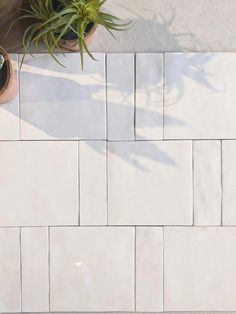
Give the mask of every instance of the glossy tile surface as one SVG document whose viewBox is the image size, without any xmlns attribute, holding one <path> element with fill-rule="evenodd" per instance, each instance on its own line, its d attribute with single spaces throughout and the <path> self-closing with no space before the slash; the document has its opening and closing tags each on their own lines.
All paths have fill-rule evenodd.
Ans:
<svg viewBox="0 0 236 314">
<path fill-rule="evenodd" d="M 1 158 L 0 167 L 0 226 L 36 226 L 59 225 L 70 225 L 78 223 L 78 144 L 75 142 L 36 142 L 0 142 L 0 154 Z"/>
<path fill-rule="evenodd" d="M 75 227 L 73 228 L 51 228 L 50 243 L 51 250 L 50 257 L 50 267 L 51 311 L 57 311 L 134 311 L 134 228 L 87 227 Z"/>
<path fill-rule="evenodd" d="M 21 130 L 21 135 L 22 139 L 30 140 L 65 139 L 106 139 L 106 128 L 105 124 L 106 116 L 105 110 L 106 106 L 105 97 L 105 69 L 104 54 L 95 54 L 96 62 L 85 56 L 84 65 L 84 69 L 82 72 L 80 61 L 80 55 L 76 53 L 74 54 L 66 54 L 66 58 L 61 54 L 57 56 L 58 61 L 62 63 L 64 67 L 60 66 L 48 55 L 36 55 L 34 58 L 27 56 L 21 69 L 20 76 Z"/>
<path fill-rule="evenodd" d="M 236 257 L 235 253 L 236 227 L 236 130 L 235 117 L 236 90 L 234 84 L 236 73 L 236 53 L 148 53 L 138 52 L 111 54 L 95 53 L 96 62 L 84 54 L 84 68 L 82 72 L 79 53 L 57 54 L 58 60 L 66 66 L 61 67 L 45 54 L 36 54 L 34 58 L 27 55 L 19 75 L 19 94 L 12 102 L 0 106 L 0 313 L 162 313 L 204 313 L 236 311 L 235 290 Z M 153 17 L 157 32 L 163 27 L 168 30 L 169 24 L 161 23 L 162 17 L 158 15 L 158 20 Z M 15 68 L 21 56 L 12 55 Z"/>
<path fill-rule="evenodd" d="M 186 225 L 191 225 L 193 213 L 192 202 L 192 151 L 191 142 L 186 141 L 172 142 L 171 141 L 165 142 L 137 141 L 135 142 L 116 142 L 108 143 L 109 150 L 108 155 L 108 223 L 112 225 L 173 225 L 177 224 Z"/>
<path fill-rule="evenodd" d="M 165 248 L 164 285 L 165 302 L 164 307 L 165 311 L 233 311 L 236 309 L 235 291 L 236 287 L 236 281 L 234 276 L 236 269 L 236 255 L 234 254 L 236 242 L 236 229 L 228 227 L 200 227 L 196 228 L 168 227 L 164 229 Z"/>
</svg>

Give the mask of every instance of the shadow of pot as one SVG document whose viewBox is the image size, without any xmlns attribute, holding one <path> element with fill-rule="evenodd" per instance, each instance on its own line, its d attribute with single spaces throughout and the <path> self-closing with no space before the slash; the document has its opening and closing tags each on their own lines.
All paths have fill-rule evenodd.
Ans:
<svg viewBox="0 0 236 314">
<path fill-rule="evenodd" d="M 80 51 L 77 35 L 69 33 L 59 41 L 59 46 L 64 49 L 70 51 Z M 89 23 L 87 29 L 86 28 L 85 41 L 86 45 L 88 45 L 91 41 L 94 34 L 97 28 L 97 24 Z"/>
<path fill-rule="evenodd" d="M 0 104 L 3 104 L 8 102 L 12 100 L 17 94 L 17 89 L 18 91 L 17 85 L 17 81 L 16 77 L 11 61 L 9 54 L 0 46 L 0 52 L 3 56 L 5 61 L 0 71 L 1 72 L 0 79 Z"/>
</svg>

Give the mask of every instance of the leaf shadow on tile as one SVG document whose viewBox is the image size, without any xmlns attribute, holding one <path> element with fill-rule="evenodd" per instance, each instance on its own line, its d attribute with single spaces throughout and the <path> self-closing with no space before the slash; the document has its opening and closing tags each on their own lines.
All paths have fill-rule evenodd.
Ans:
<svg viewBox="0 0 236 314">
<path fill-rule="evenodd" d="M 209 90 L 210 92 L 215 93 L 220 93 L 224 92 L 225 87 L 221 88 L 214 82 L 215 76 L 211 73 L 207 73 L 204 67 L 209 62 L 216 56 L 216 53 L 178 53 L 178 64 L 176 64 L 176 54 L 168 54 L 166 58 L 166 75 L 167 79 L 165 83 L 165 89 L 166 101 L 165 106 L 171 106 L 178 102 L 184 96 L 185 90 L 185 79 L 191 80 L 196 83 L 196 86 L 202 86 Z M 170 94 L 173 93 L 174 97 L 168 99 L 168 94 Z M 175 71 L 172 70 L 174 66 Z M 167 119 L 168 122 L 168 116 Z"/>
<path fill-rule="evenodd" d="M 69 66 L 69 73 L 65 76 L 62 69 L 55 63 L 49 71 L 45 67 L 40 74 L 40 68 L 31 66 L 31 69 L 21 70 L 21 75 L 26 76 L 29 82 L 34 82 L 34 89 L 27 100 L 31 107 L 27 114 L 22 115 L 22 102 L 21 105 L 21 120 L 49 135 L 49 138 L 56 139 L 73 139 L 88 140 L 88 138 L 82 137 L 78 138 L 78 114 L 85 112 L 81 129 L 86 128 L 93 128 L 99 120 L 103 118 L 103 113 L 100 112 L 104 104 L 104 100 L 102 95 L 104 92 L 104 85 L 103 78 L 99 79 L 95 79 L 93 84 L 86 85 L 86 75 L 80 72 L 80 78 L 76 80 L 76 72 L 72 65 Z M 176 71 L 172 79 L 164 83 L 164 110 L 167 105 L 174 105 L 184 94 L 184 84 L 183 79 L 186 77 L 214 92 L 219 92 L 211 83 L 211 76 L 204 72 L 204 66 L 210 59 L 214 57 L 214 54 L 203 54 L 201 59 L 196 58 L 197 54 L 182 54 L 181 67 Z M 160 13 L 153 12 L 153 18 L 149 21 L 145 21 L 147 29 L 154 25 L 156 30 L 157 37 L 154 39 L 159 40 L 159 33 L 170 41 L 175 41 L 176 52 L 185 50 L 180 38 L 188 36 L 193 37 L 191 33 L 187 32 L 179 33 L 174 33 L 170 30 L 175 16 L 173 9 L 168 20 L 164 18 Z M 148 106 L 144 108 L 136 108 L 140 115 L 153 115 L 153 119 L 147 123 L 145 119 L 139 123 L 139 128 L 151 127 L 155 127 L 158 120 L 162 129 L 164 120 L 164 127 L 171 125 L 181 127 L 186 126 L 186 122 L 182 120 L 168 115 L 155 112 Z M 124 91 L 122 100 L 116 103 L 112 102 L 110 106 L 117 107 L 117 112 L 123 112 L 123 115 L 130 115 L 131 108 L 127 104 L 129 96 L 128 92 Z M 156 151 L 156 161 L 164 163 L 168 165 L 176 165 L 172 156 L 167 156 L 163 151 Z M 51 76 L 51 85 L 54 87 L 45 95 L 44 90 L 48 88 L 48 81 L 42 81 L 42 75 L 47 75 Z M 120 155 L 120 157 L 135 166 L 140 166 L 133 156 L 128 156 Z M 166 93 L 174 90 L 178 91 L 175 97 L 169 104 L 166 98 Z M 135 24 L 140 26 L 144 23 L 142 16 L 136 13 Z M 143 138 L 139 135 L 139 140 L 145 140 L 152 151 L 154 148 L 148 138 Z M 146 99 L 148 100 L 154 87 L 152 85 L 146 93 Z M 83 87 L 85 93 L 81 93 L 78 100 L 76 92 Z M 93 140 L 106 140 L 105 136 L 90 138 Z M 39 106 L 41 113 L 34 109 L 34 106 Z M 193 38 L 198 46 L 200 45 L 199 41 L 195 38 Z M 144 153 L 144 158 L 151 158 L 148 154 Z M 97 77 L 97 73 L 90 73 L 91 76 Z M 96 113 L 91 120 L 91 117 L 95 110 Z M 86 110 L 89 102 L 90 109 Z M 162 92 L 157 89 L 157 93 Z M 114 90 L 118 87 L 113 86 Z"/>
</svg>

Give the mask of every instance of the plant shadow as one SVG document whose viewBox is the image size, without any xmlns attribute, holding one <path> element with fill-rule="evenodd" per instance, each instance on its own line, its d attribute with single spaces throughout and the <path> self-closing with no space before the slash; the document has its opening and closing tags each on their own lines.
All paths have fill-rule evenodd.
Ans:
<svg viewBox="0 0 236 314">
<path fill-rule="evenodd" d="M 85 140 L 90 145 L 89 140 L 107 140 L 107 124 L 106 91 L 105 62 L 91 62 L 85 55 L 85 68 L 83 73 L 80 68 L 79 54 L 70 54 L 65 58 L 61 55 L 57 56 L 67 68 L 59 67 L 48 55 L 38 54 L 35 58 L 27 57 L 20 72 L 20 103 L 21 135 L 23 140 L 62 140 L 66 139 L 75 140 Z M 152 94 L 163 94 L 160 74 L 154 85 L 146 88 L 144 98 L 146 103 L 140 108 L 136 108 L 139 115 L 152 117 L 152 119 L 143 119 L 138 126 L 140 131 L 134 130 L 140 141 L 145 141 L 146 150 L 135 150 L 134 155 L 125 155 L 121 153 L 119 157 L 131 164 L 145 170 L 145 166 L 138 159 L 145 158 L 170 166 L 177 166 L 174 156 L 170 156 L 155 145 L 142 135 L 142 129 L 163 128 L 163 115 L 150 106 Z M 186 53 L 181 55 L 180 66 L 165 84 L 165 95 L 175 90 L 175 95 L 165 106 L 173 105 L 184 96 L 184 81 L 185 77 L 214 92 L 219 92 L 211 82 L 211 76 L 204 71 L 204 66 L 213 58 L 215 54 L 201 54 L 200 58 L 196 54 Z M 175 40 L 174 46 L 180 51 L 185 50 L 178 39 L 192 34 L 187 33 L 177 34 L 171 34 L 170 27 L 175 17 L 174 12 L 169 20 L 165 21 L 161 14 L 153 14 L 153 19 L 149 22 L 156 31 L 157 35 L 161 32 Z M 131 92 L 123 86 L 121 92 L 120 87 L 113 84 L 111 88 L 122 96 L 117 100 L 109 101 L 109 106 L 123 117 L 135 115 L 135 111 L 130 102 Z M 165 113 L 165 126 L 171 125 L 181 127 L 186 125 L 185 121 L 169 116 Z M 136 26 L 144 23 L 141 16 L 137 16 Z M 97 59 L 104 59 L 104 54 L 96 54 Z M 126 132 L 133 133 L 133 126 Z M 4 106 L 3 110 L 8 110 L 8 106 Z M 126 36 L 130 36 L 128 30 Z M 157 106 L 163 106 L 160 102 Z M 16 114 L 13 110 L 11 114 Z M 105 152 L 97 151 L 104 154 Z"/>
</svg>

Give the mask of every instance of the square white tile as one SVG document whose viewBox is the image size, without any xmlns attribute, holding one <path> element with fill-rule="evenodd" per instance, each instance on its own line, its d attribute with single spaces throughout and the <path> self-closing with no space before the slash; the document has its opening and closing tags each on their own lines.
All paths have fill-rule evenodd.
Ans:
<svg viewBox="0 0 236 314">
<path fill-rule="evenodd" d="M 235 120 L 236 108 L 235 104 L 236 100 L 235 78 L 236 74 L 236 54 L 232 53 L 167 53 L 165 56 L 165 99 L 164 110 L 165 114 L 164 121 L 164 134 L 166 139 L 224 139 L 236 137 L 236 127 Z"/>
<path fill-rule="evenodd" d="M 236 256 L 235 252 L 236 242 L 236 229 L 231 227 L 197 227 L 193 228 L 189 227 L 166 227 L 164 231 L 164 311 L 236 311 L 236 300 L 235 296 L 236 284 L 236 280 L 235 276 L 236 270 Z"/>
<path fill-rule="evenodd" d="M 192 183 L 192 146 L 190 141 L 180 141 L 176 142 L 168 141 L 137 141 L 135 142 L 112 142 L 108 143 L 108 224 L 113 225 L 161 225 L 165 224 L 172 225 L 191 225 L 193 216 Z"/>
<path fill-rule="evenodd" d="M 21 286 L 20 263 L 20 228 L 0 228 L 0 313 L 13 312 L 21 312 Z"/>
<path fill-rule="evenodd" d="M 20 130 L 19 109 L 19 93 L 8 103 L 4 104 L 0 104 L 0 140 L 19 140 L 20 138 Z M 18 84 L 18 55 L 14 54 L 10 54 L 11 60 L 12 60 L 12 64 L 16 74 L 17 82 Z"/>
<path fill-rule="evenodd" d="M 26 140 L 37 139 L 97 139 L 106 139 L 106 103 L 105 70 L 105 58 L 104 54 L 93 54 L 98 61 L 94 61 L 86 55 L 84 57 L 84 71 L 81 70 L 79 53 L 66 54 L 66 58 L 62 54 L 58 54 L 58 59 L 65 67 L 59 65 L 48 55 L 37 54 L 34 58 L 27 55 L 20 73 L 20 95 L 21 117 L 21 137 Z"/>
<path fill-rule="evenodd" d="M 0 154 L 1 158 L 0 167 L 0 226 L 32 226 L 78 224 L 78 143 L 73 141 L 67 142 L 60 141 L 56 142 L 47 141 L 43 142 L 32 141 L 34 142 L 0 142 Z"/>
<path fill-rule="evenodd" d="M 102 227 L 80 227 L 62 228 L 52 228 L 50 238 L 50 281 L 51 311 L 134 311 L 134 228 L 130 228 L 122 227 L 118 228 Z"/>
</svg>

